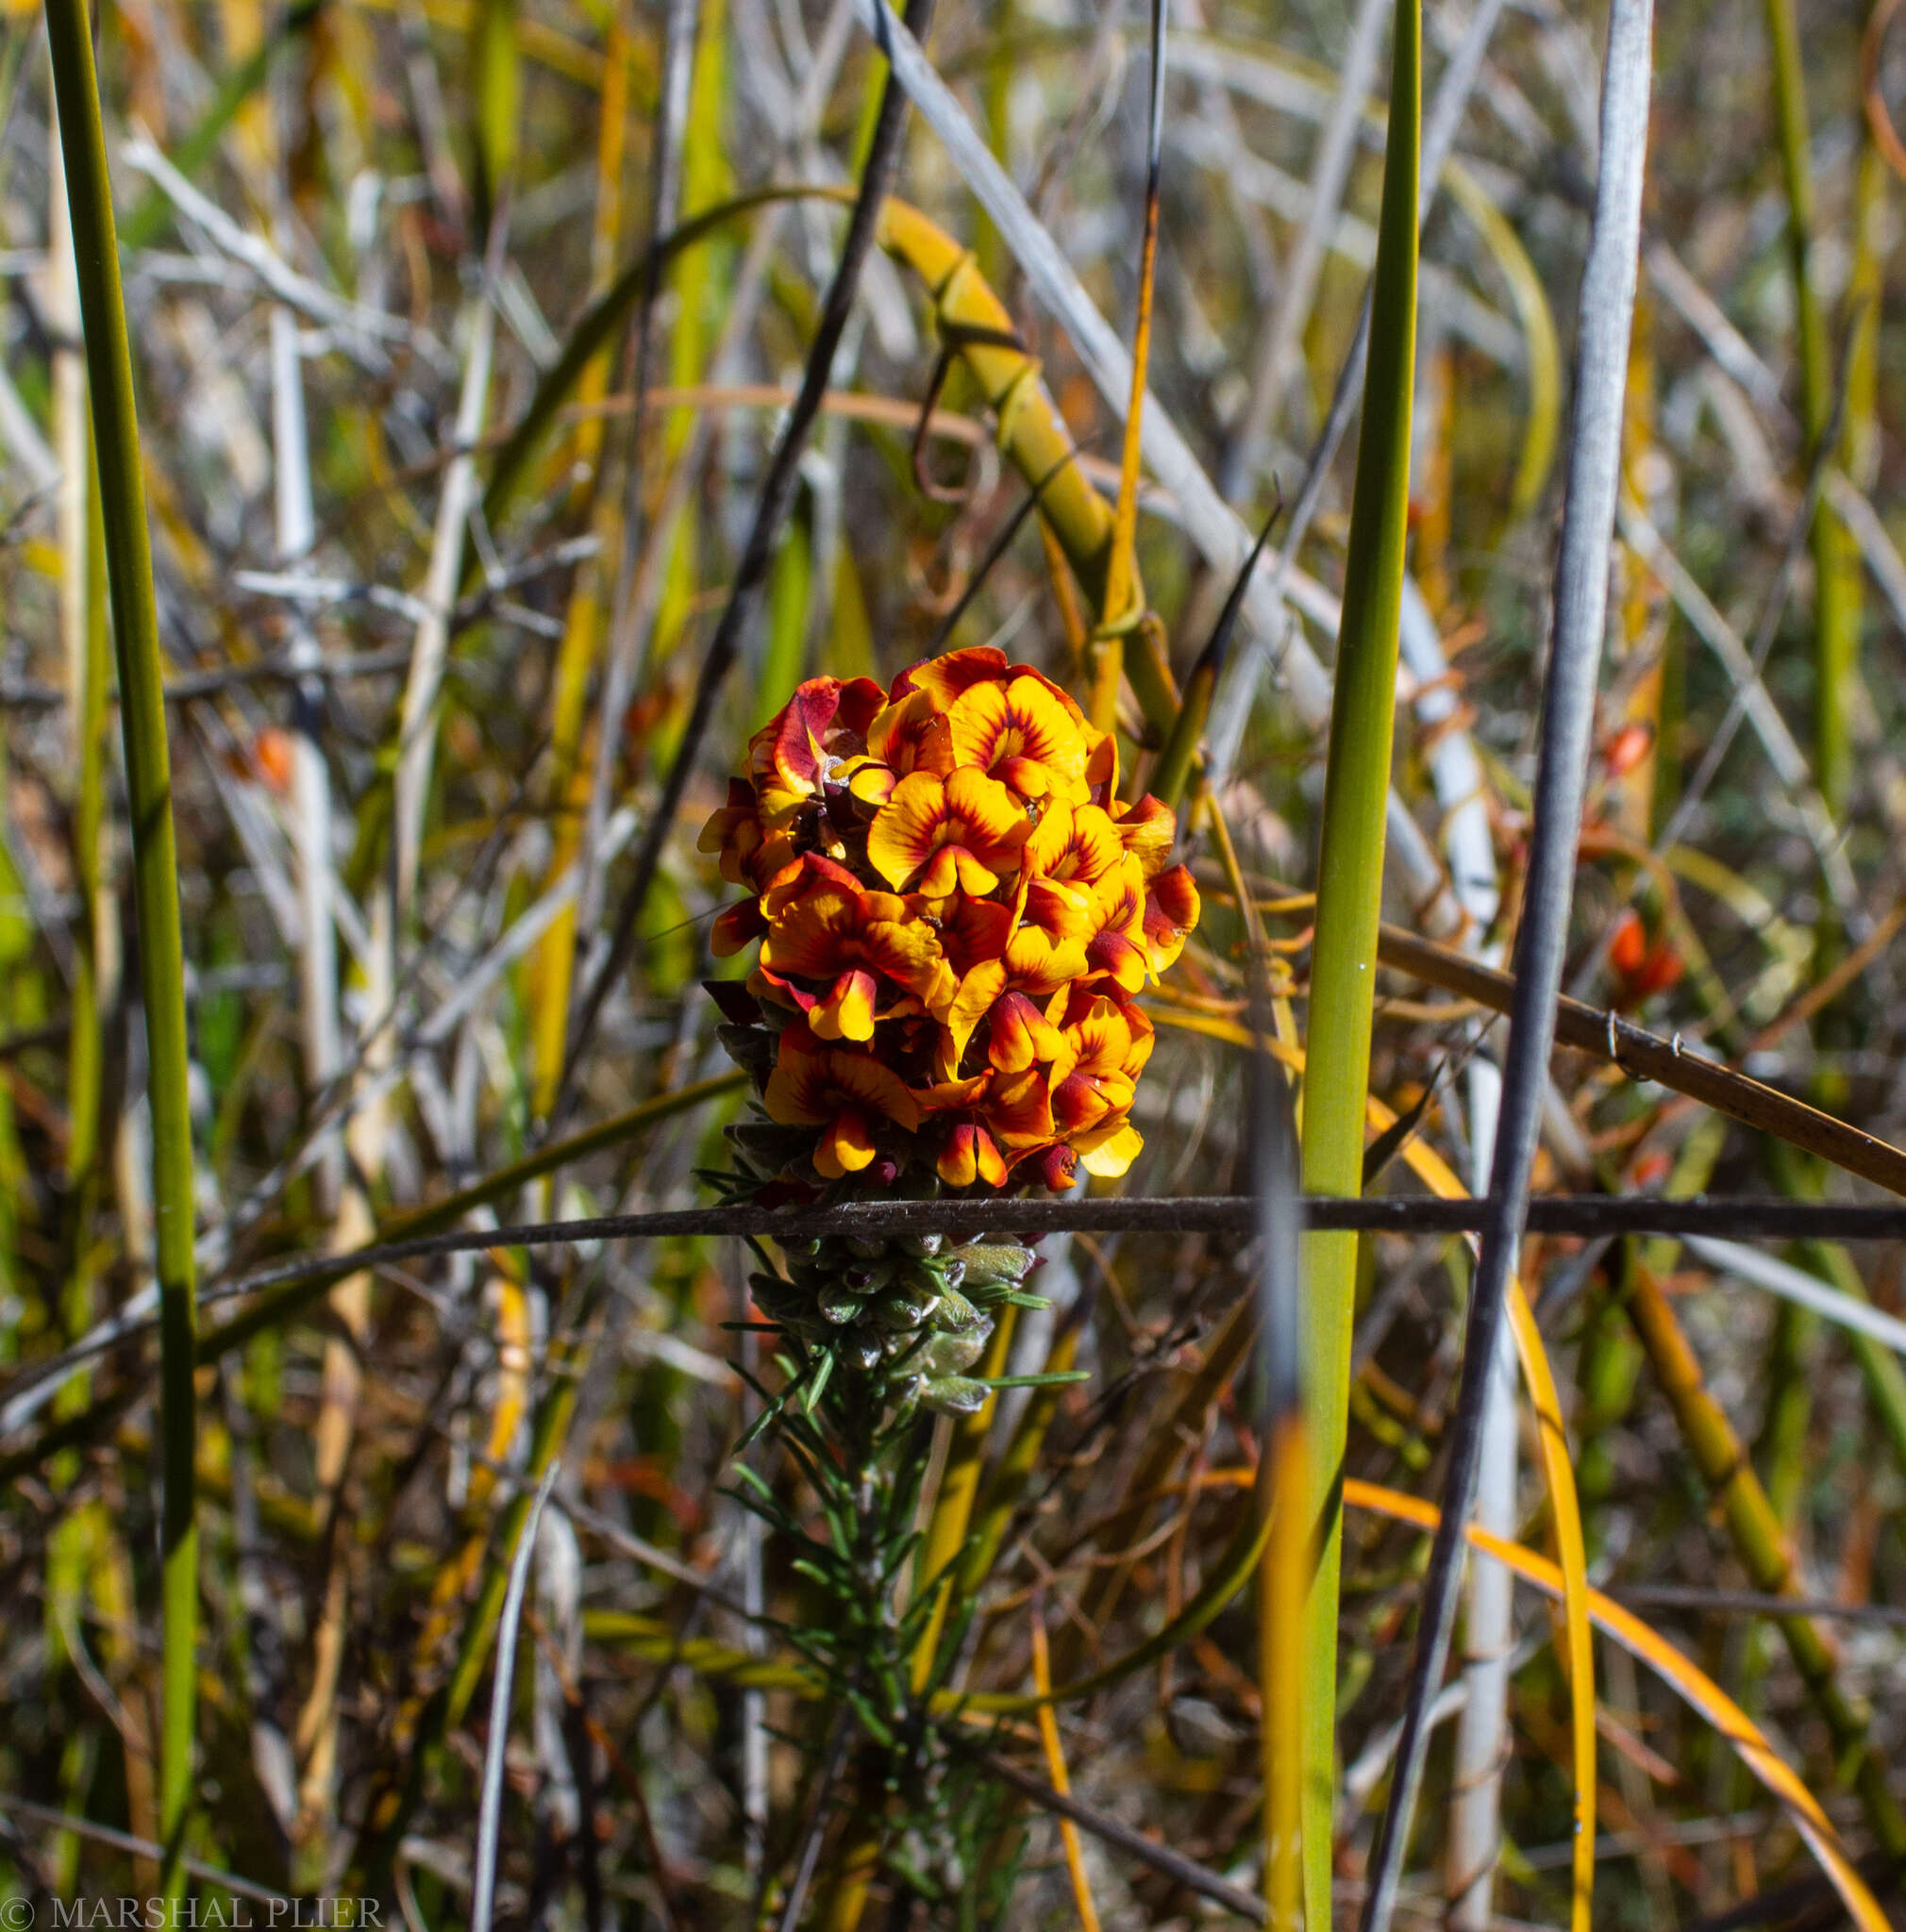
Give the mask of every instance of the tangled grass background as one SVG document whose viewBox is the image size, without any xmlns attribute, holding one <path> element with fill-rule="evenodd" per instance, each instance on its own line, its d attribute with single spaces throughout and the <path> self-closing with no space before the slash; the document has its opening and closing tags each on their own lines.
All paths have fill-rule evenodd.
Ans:
<svg viewBox="0 0 1906 1932">
<path fill-rule="evenodd" d="M 73 8 L 0 12 L 0 1863 L 10 1896 L 387 1899 L 410 1927 L 1168 1924 L 1258 1911 L 1278 1860 L 1264 1857 L 1265 1740 L 1334 1699 L 1336 1756 L 1306 1815 L 1339 1910 L 1363 1910 L 1389 1792 L 1424 1573 L 1424 1510 L 1445 1489 L 1460 1404 L 1468 1244 L 1451 1235 L 1366 1234 L 1346 1254 L 1341 1615 L 1322 1670 L 1279 1675 L 1251 1499 L 1285 1452 L 1249 1366 L 1269 1245 L 1206 1232 L 1047 1233 L 1037 1244 L 835 1236 L 756 1255 L 724 1235 L 476 1245 L 233 1294 L 284 1257 L 727 1200 L 761 1184 L 894 1196 L 987 1186 L 1082 1184 L 1086 1200 L 1257 1193 L 1271 1053 L 1296 1072 L 1316 1034 L 1317 864 L 1337 640 L 1383 572 L 1350 554 L 1359 366 L 1351 353 L 1384 213 L 1389 8 L 1172 9 L 1161 71 L 1138 16 L 1002 0 L 912 24 L 965 128 L 894 45 L 913 109 L 888 93 L 853 0 L 138 0 L 97 24 L 99 94 L 119 249 L 58 140 L 48 57 L 71 72 L 85 23 Z M 1534 1187 L 1613 1199 L 1705 1191 L 1830 1204 L 1882 1199 L 1905 1135 L 1895 973 L 1902 910 L 1894 9 L 1664 7 L 1630 345 L 1618 372 L 1619 498 L 1563 989 L 1593 1012 L 1538 1101 Z M 1821 1924 L 1865 1885 L 1897 1919 L 1905 1792 L 1898 1244 L 1531 1234 L 1519 1397 L 1506 1350 L 1473 1418 L 1483 1468 L 1477 1520 L 1515 1549 L 1473 1568 L 1397 1910 L 1458 1923 L 1557 1924 L 1582 1909 L 1580 1641 L 1591 1641 L 1597 1924 Z M 1425 9 L 1429 190 L 1412 343 L 1379 304 L 1369 340 L 1407 574 L 1368 1106 L 1361 1079 L 1313 1099 L 1348 1110 L 1351 1173 L 1375 1193 L 1487 1185 L 1507 992 L 1542 817 L 1533 806 L 1564 468 L 1598 399 L 1583 374 L 1607 36 L 1600 11 L 1434 3 Z M 102 266 L 117 259 L 138 444 L 117 441 L 111 388 L 87 358 Z M 1142 308 L 1149 332 L 1145 488 L 1121 494 L 1129 371 L 1118 359 Z M 194 1377 L 154 1307 L 193 1248 L 201 1311 Z M 169 1032 L 148 975 L 163 964 L 150 909 L 176 892 L 181 940 Z M 150 545 L 151 624 L 122 601 L 133 534 Z M 898 1357 L 893 1406 L 843 1391 Z M 1569 1573 L 1565 1486 L 1578 1497 L 1586 1580 Z M 971 675 L 958 691 L 909 668 L 933 658 Z M 854 1337 L 848 1374 L 800 1357 Z"/>
</svg>

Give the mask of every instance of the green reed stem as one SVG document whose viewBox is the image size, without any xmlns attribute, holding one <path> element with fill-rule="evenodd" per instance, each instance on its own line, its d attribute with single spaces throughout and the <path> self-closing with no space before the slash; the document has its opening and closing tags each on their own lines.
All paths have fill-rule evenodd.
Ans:
<svg viewBox="0 0 1906 1932">
<path fill-rule="evenodd" d="M 70 1341 L 83 1336 L 93 1316 L 92 1219 L 100 1191 L 103 1027 L 105 934 L 102 929 L 104 798 L 110 641 L 107 615 L 103 523 L 96 461 L 89 463 L 83 586 L 85 635 L 74 696 L 77 778 L 73 832 L 75 876 L 80 903 L 71 991 L 67 1097 L 70 1240 L 67 1257 L 65 1328 Z M 59 1414 L 71 1414 L 84 1405 L 91 1378 L 81 1377 L 65 1392 Z"/>
<path fill-rule="evenodd" d="M 161 1725 L 159 1742 L 160 1827 L 167 1852 L 160 1885 L 169 1898 L 181 1891 L 183 1839 L 192 1774 L 197 1547 L 194 1516 L 194 1300 L 192 1158 L 188 1096 L 189 1065 L 176 845 L 161 668 L 132 375 L 104 134 L 87 8 L 81 0 L 46 0 L 45 13 L 76 258 L 113 618 L 133 846 L 142 989 L 146 1024 L 153 1143 L 156 1261 L 161 1309 L 161 1407 L 163 1445 Z"/>
<path fill-rule="evenodd" d="M 1421 25 L 1419 0 L 1400 0 L 1396 15 L 1389 118 L 1366 386 L 1351 514 L 1323 809 L 1301 1144 L 1304 1191 L 1353 1197 L 1362 1191 L 1362 1172 L 1407 523 L 1416 303 Z M 1302 1377 L 1313 1458 L 1305 1514 L 1322 1528 L 1321 1557 L 1305 1606 L 1303 1811 L 1306 1924 L 1329 1925 L 1335 1696 L 1341 1524 L 1337 1497 L 1346 1434 L 1358 1247 L 1354 1233 L 1306 1236 L 1307 1316 Z"/>
</svg>

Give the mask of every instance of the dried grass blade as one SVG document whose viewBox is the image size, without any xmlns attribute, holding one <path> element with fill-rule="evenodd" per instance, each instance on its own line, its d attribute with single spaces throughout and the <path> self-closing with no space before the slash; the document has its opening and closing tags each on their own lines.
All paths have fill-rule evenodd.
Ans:
<svg viewBox="0 0 1906 1932">
<path fill-rule="evenodd" d="M 1303 224 L 1280 267 L 1278 297 L 1254 348 L 1250 401 L 1219 478 L 1228 499 L 1237 500 L 1249 494 L 1292 375 L 1296 353 L 1311 319 L 1332 230 L 1337 227 L 1357 151 L 1358 137 L 1382 49 L 1382 36 L 1390 9 L 1387 0 L 1361 0 L 1349 23 L 1334 94 L 1321 121 Z"/>
<path fill-rule="evenodd" d="M 1575 1790 L 1571 1922 L 1574 1932 L 1588 1932 L 1593 1896 L 1597 1784 L 1594 1669 L 1585 1540 L 1570 1452 L 1553 1374 L 1535 1318 L 1519 1282 L 1511 1282 L 1508 1312 L 1519 1358 L 1536 1418 L 1559 1553 L 1565 1622 Z"/>
<path fill-rule="evenodd" d="M 1794 1551 L 1746 1448 L 1727 1414 L 1709 1391 L 1698 1361 L 1665 1295 L 1645 1264 L 1633 1269 L 1626 1292 L 1627 1311 L 1670 1407 L 1691 1460 L 1708 1488 L 1752 1588 L 1765 1592 L 1799 1598 L 1805 1594 Z M 1887 1759 L 1870 1739 L 1869 1712 L 1842 1685 L 1837 1656 L 1829 1639 L 1812 1619 L 1797 1611 L 1781 1618 L 1781 1632 L 1796 1669 L 1827 1730 L 1835 1762 L 1851 1767 L 1849 1779 L 1858 1792 L 1875 1838 L 1890 1858 L 1906 1859 L 1906 1818 L 1890 1788 Z"/>
<path fill-rule="evenodd" d="M 1527 358 L 1528 416 L 1511 494 L 1511 515 L 1526 514 L 1538 504 L 1553 463 L 1559 433 L 1563 391 L 1560 345 L 1546 286 L 1511 222 L 1468 168 L 1452 158 L 1445 167 L 1442 179 L 1451 197 L 1481 235 L 1509 287 L 1523 330 Z"/>
<path fill-rule="evenodd" d="M 533 1497 L 510 1565 L 497 1636 L 497 1653 L 481 1782 L 475 1865 L 475 1887 L 470 1921 L 471 1932 L 490 1932 L 494 1899 L 504 1761 L 508 1742 L 516 1645 L 529 1570 L 542 1513 L 561 1466 L 559 1457 L 551 1460 Z"/>
<path fill-rule="evenodd" d="M 651 246 L 635 317 L 631 402 L 633 414 L 624 491 L 624 518 L 605 671 L 600 691 L 594 764 L 583 817 L 577 920 L 584 933 L 594 934 L 601 915 L 603 886 L 599 848 L 621 760 L 624 721 L 632 695 L 644 642 L 636 582 L 644 525 L 646 403 L 656 349 L 655 317 L 663 260 L 658 246 Z M 676 227 L 684 169 L 684 147 L 700 24 L 698 0 L 670 0 L 665 9 L 661 78 L 651 142 L 649 233 L 653 242 Z"/>
<path fill-rule="evenodd" d="M 1274 580 L 1252 600 L 1254 632 L 1214 701 L 1212 761 L 1217 784 L 1229 776 L 1258 681 L 1267 662 L 1302 672 L 1309 653 L 1298 634 L 1284 622 L 1283 595 L 1298 551 L 1322 497 L 1323 487 L 1362 395 L 1367 374 L 1372 296 L 1366 295 L 1357 332 L 1339 376 L 1323 430 L 1313 447 L 1293 507 L 1289 528 Z M 1504 0 L 1482 0 L 1442 74 L 1423 135 L 1418 190 L 1418 222 L 1427 219 L 1438 179 L 1451 151 Z M 1294 695 L 1303 703 L 1301 681 L 1293 677 Z"/>
<path fill-rule="evenodd" d="M 1784 1806 L 1862 1932 L 1883 1932 L 1889 1923 L 1844 1850 L 1831 1824 L 1801 1779 L 1781 1758 L 1759 1728 L 1709 1676 L 1637 1617 L 1598 1591 L 1589 1590 L 1586 1602 L 1593 1624 L 1652 1670 L 1719 1731 L 1760 1782 Z M 1565 1584 L 1558 1567 L 1536 1554 L 1473 1526 L 1464 1533 L 1470 1543 L 1550 1596 L 1563 1598 Z M 1434 1533 L 1442 1518 L 1434 1506 L 1395 1491 L 1352 1478 L 1343 1485 L 1346 1507 L 1371 1509 Z"/>
<path fill-rule="evenodd" d="M 1788 203 L 1787 242 L 1796 300 L 1803 427 L 1810 461 L 1828 457 L 1835 439 L 1832 349 L 1814 258 L 1815 205 L 1801 45 L 1794 0 L 1765 0 L 1775 123 Z M 1848 705 L 1858 649 L 1858 585 L 1846 569 L 1844 534 L 1832 510 L 1815 502 L 1809 517 L 1814 568 L 1814 777 L 1830 819 L 1840 820 L 1846 810 L 1851 776 Z"/>
<path fill-rule="evenodd" d="M 658 275 L 676 256 L 733 222 L 758 210 L 812 198 L 851 206 L 852 191 L 828 184 L 774 185 L 746 192 L 702 211 L 653 242 L 592 302 L 572 326 L 556 359 L 541 375 L 527 406 L 495 455 L 482 505 L 486 525 L 498 529 L 525 482 L 533 458 L 590 364 L 610 344 L 651 275 Z"/>
</svg>

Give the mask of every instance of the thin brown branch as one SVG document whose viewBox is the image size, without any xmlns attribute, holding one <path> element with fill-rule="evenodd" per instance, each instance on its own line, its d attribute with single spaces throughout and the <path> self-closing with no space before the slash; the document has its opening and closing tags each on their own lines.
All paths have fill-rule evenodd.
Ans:
<svg viewBox="0 0 1906 1932">
<path fill-rule="evenodd" d="M 993 1776 L 1047 1810 L 1137 1858 L 1187 1890 L 1209 1898 L 1253 1924 L 1264 1924 L 1264 1907 L 1258 1898 L 1180 1853 L 1147 1837 L 1072 1795 L 1059 1791 L 995 1754 L 954 1740 L 954 1747 Z"/>
<path fill-rule="evenodd" d="M 1613 1063 L 1632 1078 L 1650 1081 L 1706 1105 L 1745 1125 L 1768 1134 L 1899 1195 L 1906 1196 L 1906 1151 L 1683 1046 L 1679 1034 L 1667 1040 L 1632 1024 L 1610 1009 L 1599 1009 L 1564 995 L 1558 998 L 1554 1034 L 1556 1043 Z M 1382 964 L 1504 1013 L 1510 1010 L 1515 977 L 1403 929 L 1385 924 L 1379 932 L 1379 956 Z"/>
</svg>

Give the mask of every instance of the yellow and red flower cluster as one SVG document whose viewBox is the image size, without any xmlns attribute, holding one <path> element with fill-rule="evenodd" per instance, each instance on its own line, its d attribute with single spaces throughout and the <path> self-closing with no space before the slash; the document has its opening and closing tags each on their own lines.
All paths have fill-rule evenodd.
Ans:
<svg viewBox="0 0 1906 1932">
<path fill-rule="evenodd" d="M 1116 746 L 1045 676 L 988 648 L 955 651 L 911 668 L 884 693 L 873 680 L 811 679 L 750 743 L 747 769 L 702 833 L 702 850 L 720 852 L 722 875 L 753 894 L 720 916 L 712 944 L 721 956 L 761 941 L 748 988 L 776 1040 L 762 1096 L 774 1123 L 816 1130 L 811 1167 L 826 1181 L 861 1173 L 886 1183 L 924 1159 L 948 1186 L 1003 1186 L 1016 1173 L 1061 1190 L 1081 1163 L 1095 1175 L 1123 1174 L 1143 1144 L 1128 1115 L 1154 1040 L 1132 997 L 1177 958 L 1200 909 L 1189 872 L 1165 865 L 1176 834 L 1173 812 L 1152 796 L 1120 805 Z"/>
</svg>

